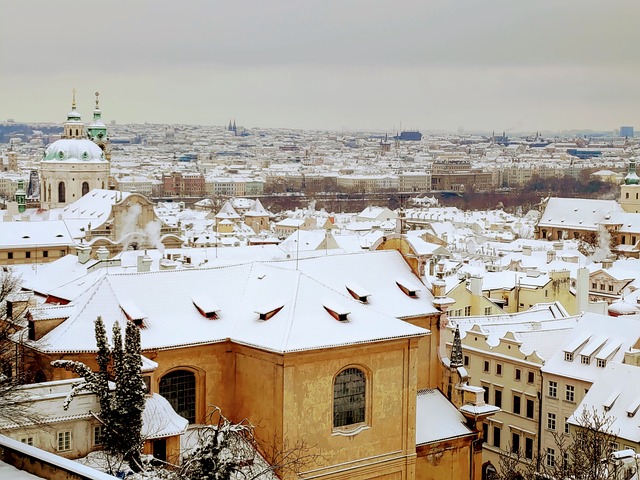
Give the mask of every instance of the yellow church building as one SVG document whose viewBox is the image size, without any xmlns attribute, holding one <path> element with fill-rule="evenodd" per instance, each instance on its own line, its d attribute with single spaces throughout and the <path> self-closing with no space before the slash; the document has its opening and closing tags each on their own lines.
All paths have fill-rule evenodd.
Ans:
<svg viewBox="0 0 640 480">
<path fill-rule="evenodd" d="M 480 478 L 482 417 L 474 412 L 473 401 L 460 410 L 441 392 L 447 390 L 447 364 L 440 359 L 443 353 L 439 338 L 440 324 L 446 321 L 446 301 L 434 295 L 421 282 L 399 252 L 392 250 L 274 262 L 256 262 L 214 268 L 103 275 L 66 305 L 44 305 L 28 308 L 24 344 L 37 354 L 33 367 L 40 379 L 59 380 L 70 377 L 69 372 L 51 367 L 50 361 L 62 358 L 80 360 L 95 365 L 94 319 L 101 315 L 109 332 L 114 322 L 133 322 L 140 327 L 143 355 L 159 366 L 147 375 L 151 391 L 167 398 L 177 413 L 193 424 L 203 423 L 214 405 L 233 421 L 248 419 L 255 425 L 258 441 L 277 451 L 303 441 L 318 458 L 295 475 L 282 478 L 427 480 L 434 479 Z M 167 451 L 167 457 L 177 460 L 178 450 Z"/>
</svg>

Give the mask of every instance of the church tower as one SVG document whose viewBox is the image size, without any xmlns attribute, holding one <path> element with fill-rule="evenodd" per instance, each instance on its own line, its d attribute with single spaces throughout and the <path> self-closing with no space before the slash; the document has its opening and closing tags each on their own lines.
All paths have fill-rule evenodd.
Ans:
<svg viewBox="0 0 640 480">
<path fill-rule="evenodd" d="M 110 154 L 109 141 L 107 129 L 101 117 L 102 113 L 99 107 L 99 92 L 95 92 L 95 108 L 93 114 L 93 118 L 92 122 L 87 129 L 87 134 L 88 138 L 98 145 L 104 153 L 107 161 L 110 161 Z"/>
<path fill-rule="evenodd" d="M 72 103 L 72 107 L 71 111 L 67 114 L 67 120 L 64 124 L 64 130 L 62 138 L 67 139 L 75 139 L 84 138 L 84 124 L 82 123 L 81 116 L 76 109 L 76 92 L 74 88 L 73 92 Z"/>
<path fill-rule="evenodd" d="M 635 158 L 631 158 L 629 164 L 628 172 L 621 187 L 620 204 L 624 211 L 630 213 L 640 213 L 640 179 L 636 172 L 636 162 Z"/>
<path fill-rule="evenodd" d="M 64 125 L 63 137 L 48 146 L 40 163 L 40 197 L 41 207 L 45 209 L 62 208 L 84 196 L 92 189 L 107 189 L 110 170 L 110 163 L 106 157 L 108 141 L 106 134 L 106 128 L 102 122 L 99 107 L 94 114 L 94 121 L 89 128 L 86 133 L 80 115 L 76 109 L 76 98 L 74 89 L 71 110 Z"/>
</svg>

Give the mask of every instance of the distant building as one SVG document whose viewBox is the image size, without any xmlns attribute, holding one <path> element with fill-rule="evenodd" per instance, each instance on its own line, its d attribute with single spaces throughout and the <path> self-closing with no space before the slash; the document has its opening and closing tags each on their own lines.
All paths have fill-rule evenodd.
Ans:
<svg viewBox="0 0 640 480">
<path fill-rule="evenodd" d="M 422 138 L 422 134 L 418 131 L 402 131 L 398 136 L 394 137 L 395 139 L 403 141 L 420 141 Z"/>
<path fill-rule="evenodd" d="M 634 136 L 634 127 L 632 126 L 621 126 L 620 129 L 620 137 L 631 138 L 635 137 Z"/>
</svg>

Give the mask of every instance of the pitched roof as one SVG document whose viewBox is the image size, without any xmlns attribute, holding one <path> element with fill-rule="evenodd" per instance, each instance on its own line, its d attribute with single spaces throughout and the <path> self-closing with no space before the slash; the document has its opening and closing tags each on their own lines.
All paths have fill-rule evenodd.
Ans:
<svg viewBox="0 0 640 480">
<path fill-rule="evenodd" d="M 94 320 L 101 315 L 109 332 L 115 321 L 124 324 L 127 320 L 125 309 L 134 301 L 136 311 L 144 312 L 145 318 L 141 336 L 142 350 L 173 347 L 184 345 L 232 341 L 275 352 L 289 352 L 425 335 L 430 332 L 398 319 L 403 316 L 419 315 L 435 311 L 425 288 L 421 288 L 418 299 L 407 298 L 396 285 L 392 285 L 393 275 L 405 277 L 418 283 L 402 260 L 393 262 L 390 255 L 374 255 L 369 261 L 365 259 L 331 262 L 328 256 L 324 265 L 317 259 L 299 260 L 300 267 L 308 261 L 313 264 L 295 271 L 295 261 L 279 264 L 251 263 L 217 268 L 165 271 L 135 274 L 105 274 L 68 307 L 72 312 L 69 318 L 34 344 L 39 350 L 53 352 L 95 351 Z M 356 280 L 372 293 L 371 304 L 363 304 L 352 297 L 343 285 L 338 289 L 341 272 L 356 268 L 359 263 L 363 269 Z M 193 295 L 208 298 L 218 306 L 216 318 L 206 318 L 193 303 Z M 343 305 L 349 313 L 346 321 L 337 321 L 324 307 L 329 304 Z M 268 320 L 260 320 L 261 314 L 276 311 Z M 375 268 L 364 269 L 367 263 L 378 264 Z M 365 276 L 371 276 L 373 281 L 364 282 Z M 338 263 L 347 265 L 341 269 L 336 268 Z M 386 276 L 372 276 L 384 271 Z"/>
</svg>

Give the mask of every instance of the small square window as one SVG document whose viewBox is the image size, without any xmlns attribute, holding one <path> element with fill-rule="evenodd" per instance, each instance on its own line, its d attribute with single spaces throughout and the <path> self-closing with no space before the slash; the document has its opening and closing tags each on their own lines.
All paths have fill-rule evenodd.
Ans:
<svg viewBox="0 0 640 480">
<path fill-rule="evenodd" d="M 597 359 L 597 367 L 601 368 L 605 368 L 606 366 L 606 360 L 604 359 Z"/>
<path fill-rule="evenodd" d="M 581 355 L 581 364 L 588 365 L 590 364 L 590 357 L 586 355 Z"/>
<path fill-rule="evenodd" d="M 31 253 L 30 251 L 26 251 L 25 254 L 25 258 L 31 258 Z"/>
<path fill-rule="evenodd" d="M 47 258 L 48 257 L 48 253 L 50 253 L 46 250 L 45 249 L 42 253 L 44 258 Z"/>
<path fill-rule="evenodd" d="M 490 362 L 485 360 L 483 366 L 483 372 L 489 372 L 490 366 Z"/>
<path fill-rule="evenodd" d="M 502 364 L 498 363 L 496 365 L 496 375 L 501 376 L 502 374 Z"/>
<path fill-rule="evenodd" d="M 25 437 L 20 438 L 20 442 L 28 445 L 33 446 L 33 441 L 34 441 L 33 437 L 29 436 Z"/>
<path fill-rule="evenodd" d="M 573 362 L 573 353 L 571 352 L 565 352 L 564 359 L 565 357 L 565 361 Z"/>
<path fill-rule="evenodd" d="M 520 381 L 521 379 L 521 369 L 517 368 L 515 370 L 515 379 L 516 381 Z"/>
<path fill-rule="evenodd" d="M 535 372 L 529 371 L 528 374 L 528 382 L 529 384 L 533 384 L 535 381 Z"/>
<path fill-rule="evenodd" d="M 491 307 L 485 307 L 484 314 L 488 316 L 489 315 L 491 315 Z"/>
<path fill-rule="evenodd" d="M 8 252 L 7 255 L 8 255 L 8 259 L 13 259 L 13 252 Z"/>
</svg>

